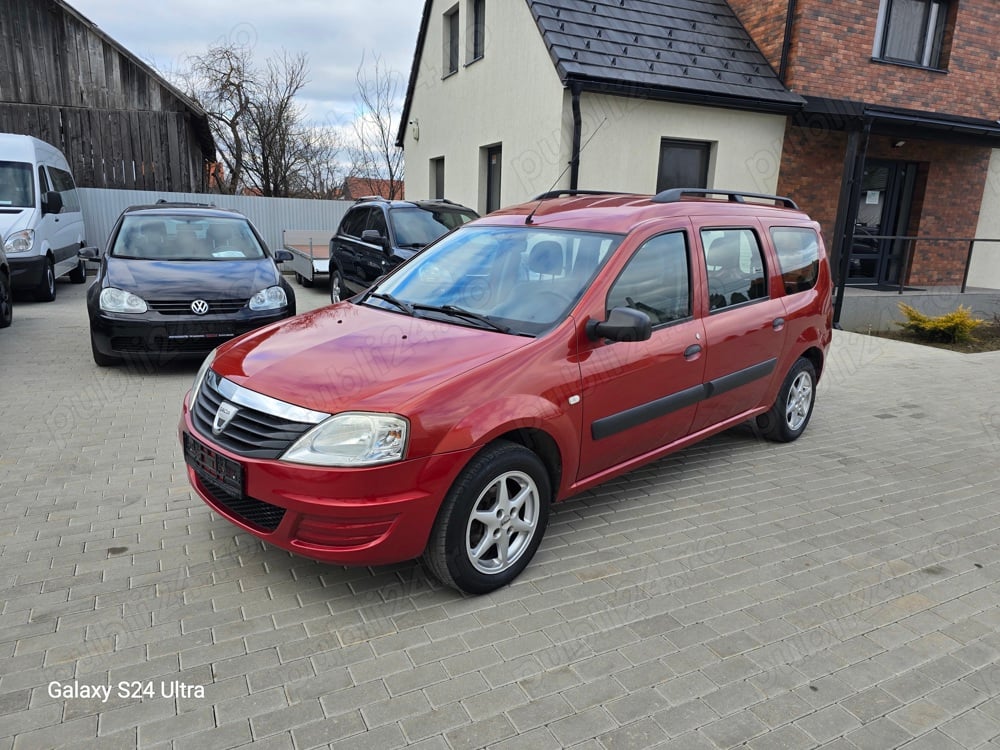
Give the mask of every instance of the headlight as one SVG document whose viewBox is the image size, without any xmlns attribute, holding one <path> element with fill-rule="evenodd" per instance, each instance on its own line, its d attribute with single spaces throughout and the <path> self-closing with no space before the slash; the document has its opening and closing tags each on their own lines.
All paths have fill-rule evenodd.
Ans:
<svg viewBox="0 0 1000 750">
<path fill-rule="evenodd" d="M 146 302 L 136 295 L 113 287 L 108 287 L 101 291 L 99 299 L 100 309 L 107 312 L 137 314 L 146 313 L 148 308 Z"/>
<path fill-rule="evenodd" d="M 28 252 L 33 248 L 34 230 L 27 229 L 14 232 L 7 238 L 4 244 L 4 248 L 5 252 L 11 254 Z"/>
<path fill-rule="evenodd" d="M 191 391 L 191 403 L 193 404 L 198 395 L 202 384 L 209 371 L 216 356 L 216 350 L 213 349 L 206 357 L 201 366 L 194 380 Z"/>
<path fill-rule="evenodd" d="M 271 286 L 255 294 L 251 299 L 249 303 L 250 309 L 256 311 L 277 309 L 287 306 L 287 297 L 283 288 L 279 286 Z"/>
<path fill-rule="evenodd" d="M 291 446 L 281 458 L 285 461 L 323 466 L 352 467 L 370 466 L 402 460 L 405 452 L 408 430 L 408 420 L 397 415 L 354 412 L 348 412 L 333 416 L 309 431 Z"/>
</svg>

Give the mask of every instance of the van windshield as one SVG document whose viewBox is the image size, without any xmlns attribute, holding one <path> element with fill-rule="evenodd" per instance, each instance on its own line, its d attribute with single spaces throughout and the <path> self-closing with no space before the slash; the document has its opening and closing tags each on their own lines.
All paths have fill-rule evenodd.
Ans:
<svg viewBox="0 0 1000 750">
<path fill-rule="evenodd" d="M 34 191 L 33 172 L 30 164 L 22 162 L 0 161 L 0 207 L 34 207 Z"/>
</svg>

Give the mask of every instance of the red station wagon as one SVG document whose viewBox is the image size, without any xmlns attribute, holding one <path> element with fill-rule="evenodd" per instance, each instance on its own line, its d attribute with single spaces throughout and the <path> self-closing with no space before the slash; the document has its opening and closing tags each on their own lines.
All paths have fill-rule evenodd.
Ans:
<svg viewBox="0 0 1000 750">
<path fill-rule="evenodd" d="M 545 532 L 550 504 L 750 419 L 767 438 L 794 441 L 807 427 L 831 338 L 831 276 L 818 225 L 786 198 L 723 191 L 669 190 L 654 196 L 558 191 L 462 226 L 415 256 L 358 297 L 265 327 L 219 347 L 204 363 L 184 404 L 180 430 L 191 483 L 208 505 L 230 522 L 271 544 L 316 560 L 352 565 L 378 565 L 420 557 L 444 583 L 470 593 L 484 593 L 510 582 L 528 565 Z"/>
</svg>

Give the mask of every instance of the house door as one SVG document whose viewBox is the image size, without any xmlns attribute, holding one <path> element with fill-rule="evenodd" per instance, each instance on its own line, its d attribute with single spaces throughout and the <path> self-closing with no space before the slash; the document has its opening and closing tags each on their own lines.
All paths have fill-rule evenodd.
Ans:
<svg viewBox="0 0 1000 750">
<path fill-rule="evenodd" d="M 486 155 L 487 165 L 487 174 L 486 178 L 487 186 L 486 209 L 487 213 L 497 210 L 501 207 L 500 201 L 501 179 L 502 150 L 501 146 L 494 146 L 487 149 Z"/>
<path fill-rule="evenodd" d="M 853 285 L 891 285 L 899 283 L 907 242 L 893 237 L 906 236 L 909 223 L 917 165 L 913 163 L 893 161 L 868 160 L 865 164 L 847 282 Z"/>
</svg>

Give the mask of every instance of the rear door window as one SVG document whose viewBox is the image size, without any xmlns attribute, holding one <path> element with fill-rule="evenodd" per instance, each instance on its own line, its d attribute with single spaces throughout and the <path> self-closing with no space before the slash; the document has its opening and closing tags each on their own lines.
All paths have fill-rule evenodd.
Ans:
<svg viewBox="0 0 1000 750">
<path fill-rule="evenodd" d="M 767 273 L 759 241 L 753 230 L 746 228 L 701 229 L 701 237 L 707 269 L 710 310 L 714 311 L 768 297 Z"/>
</svg>

